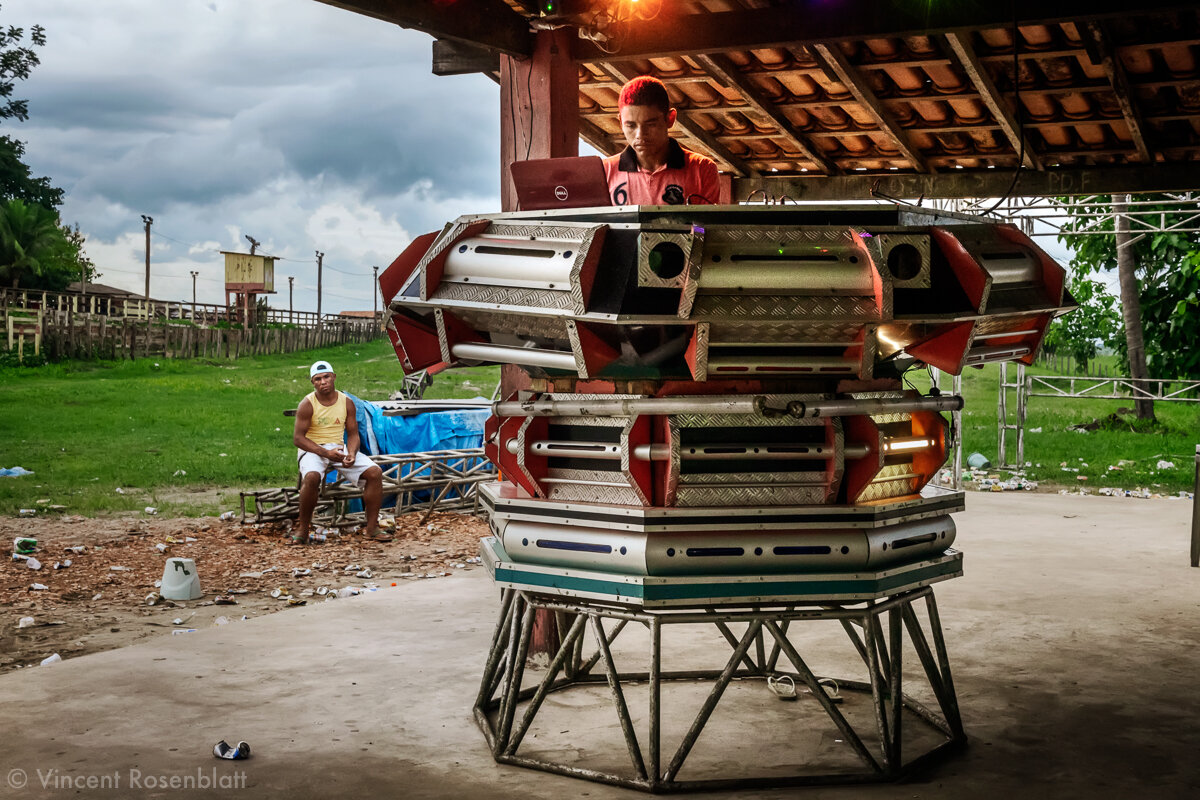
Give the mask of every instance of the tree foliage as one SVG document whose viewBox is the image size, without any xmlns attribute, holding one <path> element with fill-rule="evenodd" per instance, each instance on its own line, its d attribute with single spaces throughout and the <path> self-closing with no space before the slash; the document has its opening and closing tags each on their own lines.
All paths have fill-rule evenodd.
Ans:
<svg viewBox="0 0 1200 800">
<path fill-rule="evenodd" d="M 1097 356 L 1101 347 L 1124 351 L 1123 329 L 1116 298 L 1108 292 L 1102 283 L 1073 275 L 1070 280 L 1070 291 L 1080 305 L 1077 309 L 1052 323 L 1047 333 L 1044 347 L 1047 352 L 1070 356 L 1080 368 L 1086 368 L 1086 364 Z"/>
<path fill-rule="evenodd" d="M 4 135 L 0 135 L 0 199 L 19 199 L 49 208 L 55 208 L 62 204 L 64 193 L 62 189 L 53 186 L 48 177 L 33 177 L 30 167 L 23 162 L 25 148 L 23 142 Z"/>
<path fill-rule="evenodd" d="M 45 30 L 36 24 L 30 31 L 29 46 L 25 45 L 25 29 L 16 26 L 0 27 L 0 119 L 14 118 L 22 121 L 28 119 L 28 108 L 27 101 L 13 98 L 16 82 L 27 79 L 40 61 L 34 47 L 44 46 L 46 42 Z"/>
<path fill-rule="evenodd" d="M 57 214 L 43 206 L 13 198 L 0 206 L 0 279 L 16 288 L 24 282 L 28 288 L 35 281 L 47 278 L 66 255 L 67 241 L 62 232 Z"/>
<path fill-rule="evenodd" d="M 1133 195 L 1130 205 L 1141 217 L 1152 211 L 1156 216 L 1149 221 L 1166 232 L 1147 232 L 1137 222 L 1130 226 L 1134 255 L 1136 259 L 1140 301 L 1147 359 L 1151 376 L 1165 378 L 1200 378 L 1200 353 L 1195 346 L 1195 338 L 1200 328 L 1200 232 L 1184 230 L 1198 226 L 1188 220 L 1195 217 L 1195 203 L 1182 206 L 1158 195 Z M 1061 198 L 1070 216 L 1059 239 L 1074 248 L 1073 268 L 1077 278 L 1116 270 L 1117 257 L 1112 209 L 1106 198 Z M 1084 231 L 1103 231 L 1105 235 L 1077 235 Z"/>
<path fill-rule="evenodd" d="M 29 166 L 24 163 L 25 144 L 10 136 L 0 134 L 0 283 L 14 287 L 60 291 L 72 281 L 95 278 L 95 268 L 84 252 L 84 238 L 77 225 L 73 228 L 62 223 L 56 209 L 63 201 L 64 191 L 52 185 L 49 177 L 34 177 Z M 40 26 L 30 28 L 27 44 L 25 28 L 0 26 L 0 120 L 28 120 L 28 102 L 13 96 L 17 82 L 27 79 L 40 62 L 35 49 L 46 44 L 45 30 Z"/>
</svg>

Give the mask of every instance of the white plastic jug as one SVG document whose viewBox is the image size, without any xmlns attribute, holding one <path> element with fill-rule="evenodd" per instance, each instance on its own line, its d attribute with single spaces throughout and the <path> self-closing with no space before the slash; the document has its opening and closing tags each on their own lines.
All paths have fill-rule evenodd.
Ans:
<svg viewBox="0 0 1200 800">
<path fill-rule="evenodd" d="M 168 558 L 165 564 L 160 593 L 162 598 L 172 600 L 191 600 L 198 599 L 203 596 L 194 560 L 189 558 Z"/>
</svg>

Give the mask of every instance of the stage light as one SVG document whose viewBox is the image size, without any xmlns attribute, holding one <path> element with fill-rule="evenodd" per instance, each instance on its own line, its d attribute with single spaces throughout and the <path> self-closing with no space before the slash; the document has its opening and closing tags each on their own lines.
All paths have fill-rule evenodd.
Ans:
<svg viewBox="0 0 1200 800">
<path fill-rule="evenodd" d="M 934 446 L 934 440 L 924 437 L 897 437 L 885 440 L 883 447 L 884 452 L 912 451 L 917 450 L 926 449 Z"/>
</svg>

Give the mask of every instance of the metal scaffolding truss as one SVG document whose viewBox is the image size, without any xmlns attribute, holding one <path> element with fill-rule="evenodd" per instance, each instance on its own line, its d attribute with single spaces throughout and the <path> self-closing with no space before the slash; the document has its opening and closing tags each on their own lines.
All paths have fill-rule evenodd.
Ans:
<svg viewBox="0 0 1200 800">
<path fill-rule="evenodd" d="M 1025 380 L 1025 396 L 1054 397 L 1067 397 L 1097 399 L 1150 400 L 1159 401 L 1200 402 L 1200 380 L 1133 379 L 1120 377 L 1105 378 L 1030 375 Z"/>
<path fill-rule="evenodd" d="M 592 601 L 561 601 L 512 589 L 503 590 L 500 616 L 473 710 L 497 762 L 651 792 L 709 791 L 780 786 L 860 783 L 893 780 L 966 744 L 933 590 L 925 587 L 876 600 L 849 603 L 823 602 L 744 609 L 640 610 Z M 781 725 L 768 723 L 770 716 L 754 710 L 756 738 L 750 745 L 762 761 L 769 761 L 768 744 L 785 743 L 780 763 L 744 763 L 732 756 L 717 769 L 736 763 L 745 770 L 774 770 L 774 774 L 684 780 L 679 775 L 723 696 L 736 681 L 777 680 L 784 675 L 808 690 L 819 709 L 806 702 L 790 705 Z M 607 686 L 629 761 L 627 771 L 608 771 L 517 753 L 526 739 L 535 739 L 533 750 L 560 736 L 538 737 L 535 724 L 551 693 L 589 686 Z M 865 668 L 866 680 L 819 677 L 801 655 L 796 636 L 808 631 L 808 622 L 838 621 Z M 732 652 L 721 670 L 665 670 L 662 662 L 676 660 L 663 646 L 664 627 L 715 626 Z M 711 682 L 711 688 L 673 753 L 663 751 L 664 683 Z M 526 686 L 527 660 L 537 609 L 554 613 L 562 642 L 548 666 Z M 649 669 L 633 672 L 619 670 L 612 645 L 632 621 L 649 632 Z M 567 743 L 563 756 L 577 763 L 579 753 L 592 753 L 607 765 L 623 759 L 596 741 L 603 726 L 571 724 L 558 717 L 549 725 L 566 725 L 578 738 Z M 916 653 L 921 669 L 909 671 L 924 677 L 938 709 L 927 708 L 902 690 L 904 649 Z M 832 724 L 827 746 L 814 753 L 797 752 L 798 733 L 820 725 L 821 711 Z M 625 692 L 635 686 L 648 691 L 647 704 L 630 705 Z M 553 713 L 568 713 L 579 704 L 570 700 L 556 704 Z M 808 766 L 797 773 L 780 775 L 780 764 Z M 914 606 L 923 599 L 928 623 L 923 624 Z M 595 650 L 585 658 L 585 638 Z M 838 692 L 848 690 L 859 694 L 843 699 Z M 647 738 L 639 740 L 638 727 L 645 727 Z"/>
<path fill-rule="evenodd" d="M 1119 377 L 1108 378 L 1032 375 L 1027 374 L 1025 365 L 1018 363 L 1015 384 L 1008 381 L 1007 364 L 1000 364 L 998 410 L 998 451 L 997 468 L 1014 470 L 1023 468 L 1028 398 L 1033 397 L 1128 400 L 1149 400 L 1163 402 L 1200 402 L 1200 380 L 1178 379 L 1138 379 Z M 1015 431 L 1017 438 L 1016 463 L 1009 463 L 1006 454 L 1006 431 Z M 1009 422 L 1008 389 L 1016 389 L 1016 418 Z"/>
<path fill-rule="evenodd" d="M 1115 218 L 1112 195 L 1093 195 L 1075 198 L 1089 208 L 1071 215 L 1068 206 L 1053 197 L 1011 197 L 993 209 L 994 200 L 941 200 L 930 203 L 933 207 L 957 212 L 979 214 L 987 211 L 988 215 L 1019 226 L 1029 236 L 1070 237 L 1112 235 Z M 1191 233 L 1200 231 L 1200 192 L 1165 193 L 1142 200 L 1130 200 L 1123 216 L 1128 220 L 1131 243 L 1147 235 L 1163 233 Z M 1073 219 L 1077 222 L 1072 229 L 1066 230 L 1066 224 Z"/>
<path fill-rule="evenodd" d="M 396 498 L 395 509 L 397 514 L 418 510 L 450 510 L 477 506 L 477 484 L 495 479 L 495 467 L 486 459 L 482 447 L 410 454 L 374 455 L 369 457 L 383 470 L 383 498 Z M 241 493 L 241 522 L 258 523 L 295 519 L 298 514 L 299 491 L 298 486 Z M 328 527 L 349 527 L 364 524 L 363 512 L 349 510 L 350 501 L 362 499 L 361 487 L 339 481 L 323 484 L 314 516 L 314 523 Z"/>
</svg>

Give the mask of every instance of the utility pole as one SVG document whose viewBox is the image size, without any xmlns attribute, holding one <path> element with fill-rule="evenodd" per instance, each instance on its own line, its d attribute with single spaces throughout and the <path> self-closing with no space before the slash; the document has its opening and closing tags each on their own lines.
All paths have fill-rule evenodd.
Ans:
<svg viewBox="0 0 1200 800">
<path fill-rule="evenodd" d="M 192 278 L 193 289 L 192 310 L 192 320 L 195 321 L 196 317 L 196 282 L 198 271 L 191 270 L 190 274 Z"/>
<path fill-rule="evenodd" d="M 148 305 L 150 298 L 150 269 L 151 247 L 150 237 L 151 233 L 151 226 L 153 223 L 153 218 L 146 215 L 140 215 L 145 225 L 145 298 Z"/>
<path fill-rule="evenodd" d="M 256 240 L 251 236 L 247 234 L 245 237 L 249 242 L 251 246 L 250 255 L 255 255 L 256 249 L 261 243 Z"/>
<path fill-rule="evenodd" d="M 293 306 L 293 294 L 294 276 L 288 276 L 289 286 L 289 325 L 294 322 L 293 315 L 294 317 Z"/>
<path fill-rule="evenodd" d="M 318 273 L 317 278 L 318 282 L 317 291 L 317 322 L 318 330 L 320 329 L 322 321 L 321 313 L 322 309 L 322 270 L 324 253 L 315 250 L 317 259 Z"/>
<path fill-rule="evenodd" d="M 379 266 L 373 266 L 373 319 L 378 323 L 379 314 L 378 311 L 378 299 L 379 295 L 378 288 L 378 276 Z"/>
</svg>

